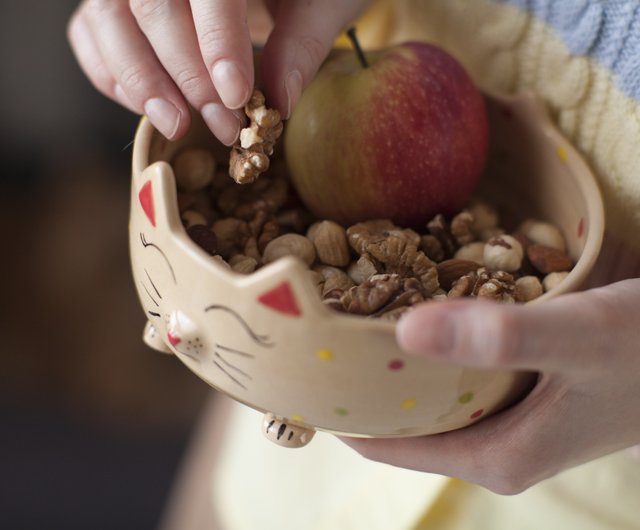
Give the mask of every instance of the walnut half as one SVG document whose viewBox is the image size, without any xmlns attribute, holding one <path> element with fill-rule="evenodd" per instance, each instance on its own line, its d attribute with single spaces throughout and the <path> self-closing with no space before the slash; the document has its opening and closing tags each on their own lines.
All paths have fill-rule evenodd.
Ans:
<svg viewBox="0 0 640 530">
<path fill-rule="evenodd" d="M 229 174 L 238 184 L 247 184 L 256 180 L 258 176 L 269 168 L 270 162 L 269 158 L 273 153 L 274 145 L 282 133 L 284 127 L 278 110 L 266 108 L 264 95 L 259 90 L 255 89 L 249 101 L 245 107 L 245 112 L 250 121 L 249 127 L 242 129 L 238 143 L 232 147 L 229 165 Z"/>
</svg>

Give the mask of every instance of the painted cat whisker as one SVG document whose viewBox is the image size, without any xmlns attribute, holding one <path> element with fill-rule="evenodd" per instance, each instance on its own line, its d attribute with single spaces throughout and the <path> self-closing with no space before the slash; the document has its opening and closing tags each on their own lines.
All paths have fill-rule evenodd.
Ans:
<svg viewBox="0 0 640 530">
<path fill-rule="evenodd" d="M 162 300 L 163 297 L 162 296 L 151 278 L 151 277 L 146 269 L 144 269 L 144 271 L 155 292 L 159 298 L 160 299 Z"/>
<path fill-rule="evenodd" d="M 199 357 L 191 353 L 188 353 L 180 350 L 176 350 L 181 354 L 184 355 L 196 361 L 200 362 L 201 360 Z"/>
<path fill-rule="evenodd" d="M 243 356 L 250 358 L 254 358 L 255 356 L 253 354 L 235 349 L 230 348 L 216 343 L 215 346 L 217 348 L 225 351 L 226 352 L 235 354 Z"/>
<path fill-rule="evenodd" d="M 214 353 L 215 357 L 221 361 L 223 363 L 229 368 L 234 370 L 245 377 L 250 380 L 252 380 L 252 377 L 247 373 L 231 363 L 223 357 L 221 356 L 219 352 L 215 351 Z M 216 362 L 215 360 L 214 363 Z"/>
<path fill-rule="evenodd" d="M 244 389 L 246 390 L 247 388 L 246 386 L 230 373 L 219 363 L 215 360 L 213 362 L 216 367 L 218 368 L 234 382 Z"/>
<path fill-rule="evenodd" d="M 156 307 L 159 307 L 159 303 L 155 300 L 149 291 L 146 286 L 143 282 L 140 282 L 143 288 Z"/>
</svg>

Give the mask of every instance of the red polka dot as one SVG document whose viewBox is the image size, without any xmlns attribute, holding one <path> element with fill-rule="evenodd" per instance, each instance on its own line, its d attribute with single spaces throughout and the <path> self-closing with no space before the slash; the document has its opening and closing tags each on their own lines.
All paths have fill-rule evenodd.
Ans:
<svg viewBox="0 0 640 530">
<path fill-rule="evenodd" d="M 479 409 L 470 416 L 471 419 L 476 419 L 480 417 L 484 412 L 484 410 L 483 409 Z"/>
<path fill-rule="evenodd" d="M 400 370 L 405 367 L 404 366 L 404 361 L 403 361 L 399 359 L 394 359 L 388 363 L 388 369 L 394 371 Z"/>
<path fill-rule="evenodd" d="M 584 218 L 581 218 L 579 223 L 577 231 L 577 235 L 579 238 L 583 237 L 584 234 L 585 224 Z"/>
</svg>

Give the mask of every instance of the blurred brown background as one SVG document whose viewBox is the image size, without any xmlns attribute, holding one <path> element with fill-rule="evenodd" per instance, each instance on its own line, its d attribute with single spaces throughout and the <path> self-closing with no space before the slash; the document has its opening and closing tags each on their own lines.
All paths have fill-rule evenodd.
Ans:
<svg viewBox="0 0 640 530">
<path fill-rule="evenodd" d="M 150 350 L 140 341 L 144 320 L 130 277 L 127 243 L 130 145 L 138 119 L 97 93 L 81 73 L 66 42 L 66 23 L 77 1 L 3 0 L 0 6 L 0 336 L 0 529 L 155 529 L 202 401 L 210 390 L 172 358 Z"/>
</svg>

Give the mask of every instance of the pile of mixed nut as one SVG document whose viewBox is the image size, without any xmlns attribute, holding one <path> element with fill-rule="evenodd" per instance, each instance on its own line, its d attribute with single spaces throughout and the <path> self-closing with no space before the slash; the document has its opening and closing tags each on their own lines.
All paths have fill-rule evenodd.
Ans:
<svg viewBox="0 0 640 530">
<path fill-rule="evenodd" d="M 253 97 L 246 110 L 252 125 L 243 131 L 239 145 L 233 147 L 230 161 L 217 161 L 209 150 L 188 147 L 177 154 L 172 163 L 176 177 L 181 218 L 190 238 L 223 265 L 238 273 L 247 274 L 284 256 L 295 256 L 309 267 L 309 276 L 326 306 L 341 312 L 395 320 L 412 306 L 425 301 L 464 297 L 473 297 L 511 303 L 530 301 L 559 284 L 575 264 L 567 254 L 565 238 L 557 227 L 547 222 L 528 219 L 509 235 L 503 229 L 496 209 L 486 202 L 474 200 L 462 211 L 449 219 L 437 214 L 421 231 L 400 227 L 388 220 L 367 220 L 345 228 L 333 221 L 315 219 L 299 200 L 289 183 L 285 164 L 281 157 L 270 157 L 282 128 L 279 118 L 264 106 L 264 99 L 258 94 Z"/>
</svg>

